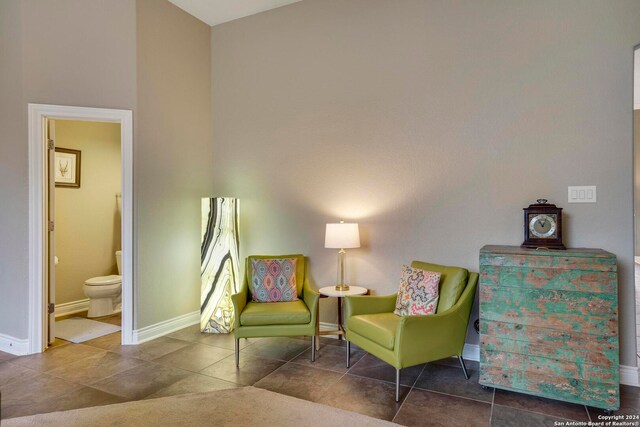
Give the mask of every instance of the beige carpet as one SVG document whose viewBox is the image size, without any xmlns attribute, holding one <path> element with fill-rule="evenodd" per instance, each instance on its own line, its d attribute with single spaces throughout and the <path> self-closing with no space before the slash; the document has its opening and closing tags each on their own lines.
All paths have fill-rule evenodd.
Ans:
<svg viewBox="0 0 640 427">
<path fill-rule="evenodd" d="M 96 427 L 109 426 L 199 426 L 204 425 L 227 426 L 265 426 L 269 427 L 290 426 L 346 426 L 350 427 L 363 426 L 390 426 L 395 424 L 347 411 L 283 395 L 254 387 L 245 387 L 204 393 L 190 394 L 95 407 L 14 418 L 2 420 L 2 427 L 19 426 L 88 426 Z"/>
</svg>

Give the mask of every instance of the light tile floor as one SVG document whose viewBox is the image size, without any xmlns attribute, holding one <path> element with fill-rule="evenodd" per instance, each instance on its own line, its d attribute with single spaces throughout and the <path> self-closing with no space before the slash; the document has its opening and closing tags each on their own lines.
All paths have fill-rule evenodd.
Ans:
<svg viewBox="0 0 640 427">
<path fill-rule="evenodd" d="M 564 420 L 597 421 L 601 411 L 592 408 L 498 390 L 483 390 L 477 382 L 478 366 L 476 362 L 468 362 L 471 379 L 465 380 L 455 358 L 402 370 L 401 402 L 394 402 L 394 369 L 376 358 L 354 347 L 351 368 L 344 367 L 344 342 L 329 338 L 323 338 L 316 363 L 310 363 L 310 340 L 306 338 L 268 338 L 241 340 L 240 370 L 235 367 L 232 336 L 202 334 L 195 325 L 138 346 L 120 346 L 120 333 L 108 335 L 80 344 L 61 344 L 42 354 L 18 357 L 0 352 L 0 372 L 1 414 L 3 418 L 180 394 L 224 389 L 249 385 L 407 425 L 486 426 L 553 426 L 555 422 Z M 640 388 L 621 386 L 622 407 L 618 414 L 640 414 Z"/>
</svg>

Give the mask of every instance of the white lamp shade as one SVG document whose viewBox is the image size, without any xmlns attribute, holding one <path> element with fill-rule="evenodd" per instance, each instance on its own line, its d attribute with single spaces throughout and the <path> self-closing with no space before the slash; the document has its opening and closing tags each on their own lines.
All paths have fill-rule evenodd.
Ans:
<svg viewBox="0 0 640 427">
<path fill-rule="evenodd" d="M 339 249 L 356 248 L 360 248 L 360 242 L 358 224 L 356 223 L 330 223 L 326 225 L 325 244 L 325 248 L 335 248 Z"/>
</svg>

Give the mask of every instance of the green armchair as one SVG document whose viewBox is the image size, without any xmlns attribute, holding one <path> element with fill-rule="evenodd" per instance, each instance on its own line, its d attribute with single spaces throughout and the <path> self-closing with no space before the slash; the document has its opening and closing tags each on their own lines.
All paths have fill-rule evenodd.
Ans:
<svg viewBox="0 0 640 427">
<path fill-rule="evenodd" d="M 251 256 L 246 259 L 245 270 L 245 277 L 240 291 L 232 296 L 235 315 L 234 326 L 236 366 L 239 366 L 239 338 L 295 336 L 312 336 L 312 347 L 311 360 L 315 361 L 316 328 L 319 294 L 311 288 L 307 273 L 307 262 L 305 256 L 297 254 L 295 255 L 263 256 Z M 290 302 L 259 303 L 253 302 L 249 284 L 251 280 L 251 259 L 279 259 L 281 258 L 296 258 L 296 278 L 297 292 L 299 300 Z"/>
<path fill-rule="evenodd" d="M 413 261 L 412 267 L 441 273 L 438 307 L 435 314 L 416 316 L 398 316 L 394 314 L 397 294 L 385 296 L 349 296 L 345 298 L 346 324 L 346 366 L 350 366 L 350 347 L 351 342 L 396 368 L 396 401 L 399 401 L 400 381 L 400 369 L 453 356 L 457 356 L 466 379 L 469 377 L 462 357 L 466 334 L 477 285 L 478 274 L 459 267 L 452 267 Z"/>
</svg>

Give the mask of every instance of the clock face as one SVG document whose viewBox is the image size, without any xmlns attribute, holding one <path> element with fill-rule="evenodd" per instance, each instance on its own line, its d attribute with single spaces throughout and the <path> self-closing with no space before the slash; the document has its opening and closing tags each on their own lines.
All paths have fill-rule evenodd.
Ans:
<svg viewBox="0 0 640 427">
<path fill-rule="evenodd" d="M 557 237 L 557 214 L 533 214 L 529 216 L 529 231 L 533 237 L 545 239 L 553 239 Z"/>
</svg>

